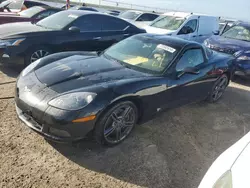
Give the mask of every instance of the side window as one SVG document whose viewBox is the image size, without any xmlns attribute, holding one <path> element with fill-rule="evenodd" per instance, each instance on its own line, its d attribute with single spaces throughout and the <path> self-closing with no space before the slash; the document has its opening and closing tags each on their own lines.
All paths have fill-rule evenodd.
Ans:
<svg viewBox="0 0 250 188">
<path fill-rule="evenodd" d="M 97 31 L 101 31 L 101 27 L 102 23 L 101 18 L 97 15 L 90 15 L 88 16 L 84 16 L 79 18 L 73 22 L 72 26 L 75 26 L 79 28 L 81 32 L 86 32 Z"/>
<path fill-rule="evenodd" d="M 146 13 L 142 14 L 139 18 L 138 17 L 136 21 L 151 21 L 155 20 L 158 16 L 158 15 Z"/>
<path fill-rule="evenodd" d="M 58 11 L 52 10 L 47 10 L 42 12 L 35 17 L 38 19 L 42 19 L 47 17 L 57 12 Z"/>
<path fill-rule="evenodd" d="M 103 15 L 102 22 L 102 30 L 105 31 L 122 31 L 130 25 L 130 24 L 125 21 L 123 21 L 123 20 L 111 17 L 104 17 Z"/>
<path fill-rule="evenodd" d="M 195 31 L 197 27 L 197 23 L 198 23 L 197 19 L 193 19 L 193 20 L 188 21 L 183 27 L 178 34 L 187 34 L 195 32 Z"/>
<path fill-rule="evenodd" d="M 177 71 L 182 71 L 187 67 L 196 67 L 198 65 L 203 63 L 204 61 L 204 57 L 201 49 L 191 49 L 186 51 L 178 62 L 176 66 L 176 71 L 179 72 Z"/>
</svg>

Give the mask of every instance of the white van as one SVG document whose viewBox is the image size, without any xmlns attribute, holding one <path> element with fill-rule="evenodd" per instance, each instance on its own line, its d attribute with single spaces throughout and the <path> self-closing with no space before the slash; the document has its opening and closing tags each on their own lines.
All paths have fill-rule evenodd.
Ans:
<svg viewBox="0 0 250 188">
<path fill-rule="evenodd" d="M 192 40 L 201 43 L 212 35 L 215 34 L 219 34 L 219 17 L 210 16 L 190 13 L 176 12 L 171 12 L 163 14 L 159 17 L 148 26 L 143 27 L 148 33 L 165 34 L 173 36 L 175 36 L 188 40 Z"/>
</svg>

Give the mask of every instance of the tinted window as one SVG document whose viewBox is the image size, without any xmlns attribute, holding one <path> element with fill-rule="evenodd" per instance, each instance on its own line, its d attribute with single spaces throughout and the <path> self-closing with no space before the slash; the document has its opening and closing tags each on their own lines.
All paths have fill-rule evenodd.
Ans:
<svg viewBox="0 0 250 188">
<path fill-rule="evenodd" d="M 35 17 L 38 19 L 42 19 L 47 17 L 59 11 L 56 10 L 47 10 L 42 12 Z"/>
<path fill-rule="evenodd" d="M 138 17 L 136 21 L 151 21 L 155 20 L 158 16 L 158 15 L 146 13 L 142 14 L 139 18 Z"/>
<path fill-rule="evenodd" d="M 103 19 L 102 26 L 103 31 L 121 31 L 128 27 L 130 24 L 123 20 L 117 18 L 109 17 L 105 16 L 105 18 L 103 15 L 102 21 Z"/>
<path fill-rule="evenodd" d="M 101 16 L 97 15 L 87 15 L 89 16 L 85 16 L 81 17 L 75 21 L 72 25 L 73 26 L 75 26 L 79 28 L 81 32 L 96 31 L 101 31 L 102 28 L 101 27 L 102 23 L 101 18 L 102 20 Z"/>
<path fill-rule="evenodd" d="M 204 59 L 203 54 L 201 49 L 191 49 L 186 51 L 178 62 L 176 66 L 176 71 L 181 71 L 185 69 L 187 67 L 194 67 L 204 62 Z"/>
</svg>

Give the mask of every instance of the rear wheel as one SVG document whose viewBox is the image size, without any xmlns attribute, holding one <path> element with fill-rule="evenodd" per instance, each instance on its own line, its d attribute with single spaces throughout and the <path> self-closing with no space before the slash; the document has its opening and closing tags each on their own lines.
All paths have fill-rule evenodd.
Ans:
<svg viewBox="0 0 250 188">
<path fill-rule="evenodd" d="M 212 103 L 215 102 L 217 102 L 222 96 L 229 82 L 229 79 L 227 75 L 223 74 L 215 83 L 210 94 L 208 98 L 208 101 Z"/>
<path fill-rule="evenodd" d="M 37 60 L 46 56 L 50 54 L 51 54 L 51 50 L 49 48 L 41 46 L 42 47 L 36 47 L 30 50 L 29 51 L 27 55 L 26 54 L 24 63 L 25 67 Z"/>
<path fill-rule="evenodd" d="M 110 108 L 98 121 L 95 128 L 94 132 L 94 136 L 97 142 L 101 144 L 112 146 L 120 143 L 125 139 L 126 139 L 133 129 L 137 121 L 138 117 L 138 110 L 134 103 L 133 103 L 129 101 L 125 101 L 117 104 Z"/>
</svg>

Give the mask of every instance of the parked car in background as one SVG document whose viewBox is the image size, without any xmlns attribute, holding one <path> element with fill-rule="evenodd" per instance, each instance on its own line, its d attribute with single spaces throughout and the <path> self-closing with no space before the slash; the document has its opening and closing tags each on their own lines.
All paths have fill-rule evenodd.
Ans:
<svg viewBox="0 0 250 188">
<path fill-rule="evenodd" d="M 213 36 L 205 41 L 204 44 L 208 47 L 214 50 L 225 53 L 233 55 L 235 58 L 235 75 L 238 75 L 246 78 L 250 78 L 250 23 L 243 22 L 240 22 L 236 23 L 230 28 L 225 32 L 220 35 L 216 36 Z"/>
<path fill-rule="evenodd" d="M 17 22 L 30 22 L 34 23 L 49 16 L 62 10 L 62 9 L 45 6 L 45 7 L 36 6 L 31 8 L 30 8 L 15 14 L 1 15 L 0 13 L 0 24 L 10 23 Z"/>
<path fill-rule="evenodd" d="M 237 22 L 237 20 L 227 19 L 222 19 L 224 18 L 220 19 L 219 25 L 219 29 L 220 33 L 221 34 L 225 32 L 230 28 L 232 27 L 235 22 Z"/>
<path fill-rule="evenodd" d="M 220 99 L 231 78 L 230 56 L 214 52 L 197 43 L 167 36 L 146 34 L 141 34 L 126 39 L 114 45 L 102 53 L 68 52 L 53 54 L 36 61 L 23 70 L 17 80 L 15 100 L 18 116 L 27 126 L 49 139 L 62 142 L 74 141 L 84 138 L 91 130 L 98 144 L 115 145 L 123 141 L 131 132 L 136 124 L 148 120 L 163 110 L 206 99 L 211 102 L 215 102 Z"/>
<path fill-rule="evenodd" d="M 203 43 L 205 39 L 206 39 L 215 33 L 219 34 L 219 19 L 218 17 L 202 15 L 190 13 L 176 12 L 170 12 L 163 15 L 162 15 L 154 21 L 151 25 L 144 27 L 148 33 L 165 34 L 182 38 L 188 40 L 197 41 L 195 42 Z"/>
<path fill-rule="evenodd" d="M 160 16 L 158 14 L 145 12 L 133 10 L 127 10 L 129 11 L 122 12 L 119 16 L 119 17 L 128 21 L 138 26 L 138 27 L 142 27 L 148 25 L 157 18 Z"/>
<path fill-rule="evenodd" d="M 115 10 L 108 10 L 107 13 L 114 16 L 120 16 L 118 15 L 122 12 Z"/>
<path fill-rule="evenodd" d="M 209 169 L 202 180 L 198 188 L 249 188 L 250 186 L 249 176 L 250 168 L 250 132 L 246 134 L 246 135 L 220 155 L 214 162 Z"/>
<path fill-rule="evenodd" d="M 138 28 L 132 24 L 116 17 L 105 14 L 87 11 L 69 10 L 65 11 L 62 11 L 46 18 L 34 24 L 27 22 L 7 24 L 0 25 L 0 52 L 1 62 L 10 63 L 15 63 L 19 62 L 27 65 L 43 57 L 56 52 L 75 50 L 84 51 L 102 51 L 117 42 L 135 34 L 141 33 L 145 33 L 145 30 Z"/>
<path fill-rule="evenodd" d="M 84 10 L 96 12 L 100 12 L 98 10 L 92 7 L 80 6 L 75 6 L 73 7 L 72 7 L 68 10 Z"/>
<path fill-rule="evenodd" d="M 21 11 L 24 10 L 25 10 L 34 6 L 48 6 L 47 4 L 35 1 L 27 0 L 9 0 L 2 2 L 0 5 L 0 12 L 16 13 Z"/>
</svg>

